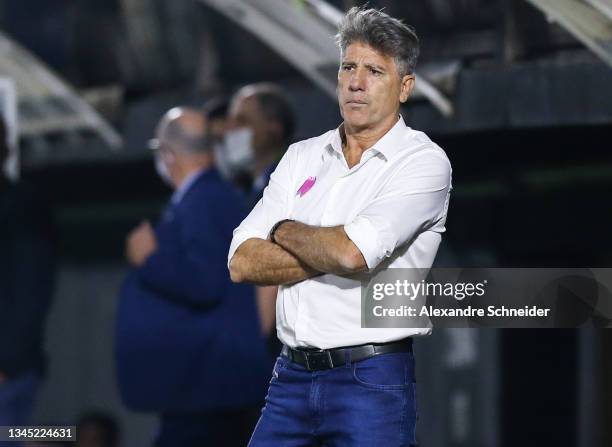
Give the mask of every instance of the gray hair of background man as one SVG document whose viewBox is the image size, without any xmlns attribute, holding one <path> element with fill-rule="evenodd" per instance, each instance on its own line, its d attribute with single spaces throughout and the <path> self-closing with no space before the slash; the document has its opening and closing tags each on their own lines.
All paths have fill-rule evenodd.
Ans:
<svg viewBox="0 0 612 447">
<path fill-rule="evenodd" d="M 361 42 L 366 44 L 383 54 L 394 58 L 401 78 L 408 74 L 413 74 L 416 66 L 419 53 L 419 40 L 413 28 L 379 10 L 360 7 L 353 7 L 346 14 L 340 25 L 336 40 L 343 54 L 350 43 Z"/>
<path fill-rule="evenodd" d="M 238 91 L 232 99 L 232 104 L 241 98 L 252 96 L 256 98 L 261 113 L 268 119 L 280 123 L 283 129 L 283 144 L 288 145 L 291 141 L 295 127 L 295 116 L 289 100 L 284 90 L 280 87 L 271 83 L 258 83 L 245 86 Z"/>
<path fill-rule="evenodd" d="M 194 108 L 184 107 L 175 107 L 166 113 L 158 125 L 157 138 L 150 141 L 149 145 L 153 149 L 159 148 L 161 142 L 169 142 L 178 150 L 185 153 L 198 154 L 210 152 L 212 149 L 212 140 L 209 135 L 208 124 L 205 116 L 201 111 Z"/>
</svg>

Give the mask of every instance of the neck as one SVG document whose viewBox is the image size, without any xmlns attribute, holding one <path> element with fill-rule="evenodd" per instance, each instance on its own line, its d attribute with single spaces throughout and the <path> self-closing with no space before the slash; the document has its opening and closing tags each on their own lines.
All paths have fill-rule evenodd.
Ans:
<svg viewBox="0 0 612 447">
<path fill-rule="evenodd" d="M 192 175 L 202 170 L 207 169 L 208 166 L 203 165 L 199 164 L 192 164 L 194 165 L 189 165 L 181 167 L 178 171 L 173 177 L 173 182 L 176 189 L 180 188 L 183 183 Z"/>
<path fill-rule="evenodd" d="M 399 120 L 399 112 L 390 116 L 375 127 L 369 128 L 371 127 L 360 128 L 356 126 L 352 126 L 345 121 L 342 126 L 343 132 L 343 144 L 346 152 L 355 152 L 362 153 L 371 147 L 387 133 Z"/>
<path fill-rule="evenodd" d="M 370 148 L 388 132 L 398 121 L 398 114 L 394 114 L 388 119 L 387 119 L 374 128 L 363 128 L 361 129 L 351 126 L 345 122 L 342 124 L 340 133 L 342 138 L 343 153 L 349 168 L 353 167 L 359 163 L 364 152 Z"/>
</svg>

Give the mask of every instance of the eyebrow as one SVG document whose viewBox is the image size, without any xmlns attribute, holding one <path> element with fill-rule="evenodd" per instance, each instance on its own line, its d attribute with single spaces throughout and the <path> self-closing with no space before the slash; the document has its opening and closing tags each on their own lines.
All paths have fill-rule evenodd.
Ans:
<svg viewBox="0 0 612 447">
<path fill-rule="evenodd" d="M 384 67 L 379 65 L 373 64 L 367 63 L 369 64 L 365 64 L 366 68 L 371 68 L 384 72 L 385 70 L 385 68 Z"/>
<path fill-rule="evenodd" d="M 386 70 L 384 67 L 379 65 L 370 63 L 367 63 L 363 65 L 366 66 L 364 67 L 371 69 L 375 69 L 382 72 L 385 72 Z M 352 66 L 356 66 L 357 64 L 356 62 L 350 61 L 342 61 L 340 66 L 345 66 L 349 65 Z"/>
</svg>

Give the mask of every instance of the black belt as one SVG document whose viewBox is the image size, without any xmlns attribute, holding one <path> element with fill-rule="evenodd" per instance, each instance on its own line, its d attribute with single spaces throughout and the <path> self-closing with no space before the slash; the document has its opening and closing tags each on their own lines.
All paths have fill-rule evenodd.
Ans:
<svg viewBox="0 0 612 447">
<path fill-rule="evenodd" d="M 322 350 L 310 349 L 294 349 L 284 345 L 281 351 L 281 355 L 303 366 L 310 371 L 323 370 L 334 368 L 346 364 L 348 358 L 351 362 L 355 362 L 367 359 L 378 355 L 399 352 L 412 352 L 412 338 L 408 338 L 401 340 L 387 343 L 363 345 L 352 347 L 346 347 Z"/>
</svg>

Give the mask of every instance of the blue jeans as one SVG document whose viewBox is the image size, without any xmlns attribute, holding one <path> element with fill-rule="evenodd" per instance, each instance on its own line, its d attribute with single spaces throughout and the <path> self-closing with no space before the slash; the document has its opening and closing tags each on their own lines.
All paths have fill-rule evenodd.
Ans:
<svg viewBox="0 0 612 447">
<path fill-rule="evenodd" d="M 412 353 L 390 353 L 353 363 L 348 358 L 345 365 L 332 369 L 312 372 L 282 356 L 277 359 L 262 414 L 249 443 L 249 447 L 298 447 L 314 446 L 337 447 L 395 447 L 416 445 L 415 428 L 417 416 L 414 371 L 414 358 Z"/>
</svg>

